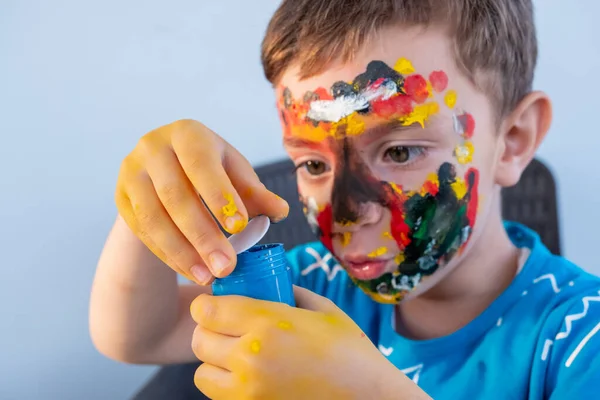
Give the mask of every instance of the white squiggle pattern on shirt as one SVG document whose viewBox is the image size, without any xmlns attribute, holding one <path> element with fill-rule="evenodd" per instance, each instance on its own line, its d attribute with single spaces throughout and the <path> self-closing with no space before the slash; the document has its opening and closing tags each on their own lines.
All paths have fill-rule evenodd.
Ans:
<svg viewBox="0 0 600 400">
<path fill-rule="evenodd" d="M 578 345 L 571 355 L 570 355 L 565 364 L 565 365 L 568 369 L 572 364 L 583 348 L 592 337 L 600 331 L 600 323 L 598 323 L 584 338 Z"/>
<path fill-rule="evenodd" d="M 589 308 L 591 302 L 600 302 L 600 291 L 598 291 L 599 296 L 587 296 L 582 298 L 583 307 L 583 311 L 579 313 L 568 315 L 565 318 L 565 331 L 558 333 L 555 340 L 559 340 L 567 338 L 571 334 L 572 326 L 573 322 L 579 320 L 583 318 L 587 315 Z"/>
<path fill-rule="evenodd" d="M 561 291 L 558 287 L 556 279 L 554 275 L 552 274 L 548 274 L 541 276 L 534 280 L 533 283 L 536 284 L 543 280 L 549 280 L 551 284 L 552 288 L 555 293 L 559 293 Z"/>
<path fill-rule="evenodd" d="M 409 368 L 403 369 L 400 371 L 403 373 L 416 384 L 418 384 L 420 376 L 420 374 L 423 370 L 424 364 L 420 364 Z M 411 374 L 414 374 L 411 379 Z"/>
<path fill-rule="evenodd" d="M 328 252 L 323 258 L 314 248 L 308 247 L 304 250 L 309 254 L 315 259 L 315 263 L 311 264 L 301 271 L 302 276 L 305 276 L 314 271 L 320 269 L 324 271 L 327 277 L 328 281 L 332 281 L 336 276 L 338 272 L 343 271 L 342 267 L 337 263 L 331 268 L 328 262 L 333 259 L 332 254 Z"/>
</svg>

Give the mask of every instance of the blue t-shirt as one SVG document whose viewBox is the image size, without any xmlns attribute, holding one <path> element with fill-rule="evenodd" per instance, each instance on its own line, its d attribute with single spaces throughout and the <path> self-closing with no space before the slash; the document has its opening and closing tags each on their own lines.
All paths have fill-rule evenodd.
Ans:
<svg viewBox="0 0 600 400">
<path fill-rule="evenodd" d="M 359 325 L 384 355 L 434 399 L 558 399 L 563 400 L 600 399 L 600 279 L 588 273 L 561 257 L 552 255 L 541 242 L 537 234 L 519 224 L 506 223 L 505 226 L 513 243 L 520 248 L 530 248 L 530 254 L 524 266 L 507 289 L 480 315 L 465 327 L 450 335 L 432 340 L 415 341 L 402 337 L 393 328 L 394 305 L 377 304 L 353 284 L 346 273 L 321 243 L 313 243 L 297 247 L 288 253 L 296 284 L 331 299 Z"/>
</svg>

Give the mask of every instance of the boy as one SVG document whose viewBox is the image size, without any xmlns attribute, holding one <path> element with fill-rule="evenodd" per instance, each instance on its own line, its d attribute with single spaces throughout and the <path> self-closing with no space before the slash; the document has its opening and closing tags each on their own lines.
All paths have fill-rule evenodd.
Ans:
<svg viewBox="0 0 600 400">
<path fill-rule="evenodd" d="M 264 398 L 382 398 L 583 399 L 600 397 L 595 381 L 600 378 L 600 362 L 595 355 L 600 347 L 600 280 L 546 250 L 535 234 L 519 224 L 502 223 L 500 209 L 500 188 L 516 184 L 551 125 L 551 104 L 545 93 L 531 91 L 537 49 L 531 0 L 353 0 L 284 0 L 270 23 L 263 46 L 264 73 L 275 88 L 285 146 L 296 166 L 301 202 L 320 241 L 288 252 L 297 285 L 297 308 L 236 297 L 207 296 L 212 278 L 226 276 L 235 266 L 235 255 L 208 210 L 229 233 L 242 231 L 249 217 L 264 214 L 277 221 L 287 216 L 287 204 L 261 185 L 248 162 L 221 138 L 196 121 L 179 121 L 146 134 L 123 163 L 115 199 L 120 213 L 98 265 L 91 301 L 91 334 L 99 350 L 111 358 L 132 363 L 179 363 L 201 359 L 194 383 L 213 399 Z M 199 285 L 177 285 L 176 271 Z"/>
</svg>

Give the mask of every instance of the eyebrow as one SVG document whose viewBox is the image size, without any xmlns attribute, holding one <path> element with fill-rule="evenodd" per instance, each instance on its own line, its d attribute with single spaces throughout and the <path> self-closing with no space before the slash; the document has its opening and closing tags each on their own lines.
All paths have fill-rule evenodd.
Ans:
<svg viewBox="0 0 600 400">
<path fill-rule="evenodd" d="M 364 131 L 360 136 L 368 135 L 375 139 L 381 136 L 389 133 L 393 131 L 408 131 L 417 128 L 423 131 L 423 129 L 417 122 L 410 125 L 404 125 L 399 119 L 394 119 L 376 125 Z M 295 136 L 290 137 L 285 137 L 283 143 L 286 146 L 300 148 L 310 148 L 317 149 L 322 148 L 323 141 L 315 141 Z M 437 119 L 435 115 L 429 117 L 426 121 L 433 121 Z M 425 128 L 427 128 L 427 124 Z"/>
</svg>

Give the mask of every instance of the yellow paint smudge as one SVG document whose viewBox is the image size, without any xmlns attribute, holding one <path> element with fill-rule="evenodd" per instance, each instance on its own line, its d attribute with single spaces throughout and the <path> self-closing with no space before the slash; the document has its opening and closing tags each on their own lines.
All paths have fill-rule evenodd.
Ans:
<svg viewBox="0 0 600 400">
<path fill-rule="evenodd" d="M 428 118 L 433 115 L 437 114 L 439 111 L 439 106 L 437 102 L 431 102 L 424 104 L 415 106 L 412 112 L 408 116 L 400 118 L 400 122 L 405 126 L 409 126 L 416 123 L 420 124 L 422 128 L 425 128 L 425 123 Z"/>
<path fill-rule="evenodd" d="M 403 194 L 402 189 L 402 188 L 395 183 L 390 183 L 391 186 L 394 191 L 399 194 Z"/>
<path fill-rule="evenodd" d="M 411 62 L 405 58 L 400 58 L 396 63 L 393 69 L 403 75 L 409 75 L 415 72 L 415 69 Z"/>
<path fill-rule="evenodd" d="M 228 203 L 224 206 L 222 208 L 222 212 L 225 217 L 232 217 L 237 213 L 238 209 L 236 205 L 232 194 L 228 193 L 224 193 L 224 195 L 223 195 L 225 199 Z"/>
<path fill-rule="evenodd" d="M 344 247 L 348 246 L 350 244 L 352 236 L 352 233 L 350 232 L 344 232 L 342 235 L 341 245 Z"/>
<path fill-rule="evenodd" d="M 405 255 L 403 253 L 399 253 L 394 259 L 397 265 L 399 265 L 403 262 L 405 261 Z"/>
<path fill-rule="evenodd" d="M 385 247 L 381 247 L 366 255 L 370 258 L 376 258 L 381 256 L 387 253 L 388 251 L 389 250 Z"/>
<path fill-rule="evenodd" d="M 356 136 L 360 135 L 365 132 L 365 123 L 362 119 L 357 113 L 354 113 L 342 119 L 338 122 L 331 125 L 330 134 L 335 137 L 341 136 L 342 132 L 346 136 Z"/>
<path fill-rule="evenodd" d="M 399 302 L 404 296 L 401 294 L 383 294 L 371 292 L 367 294 L 375 301 L 375 302 L 383 304 L 395 304 Z"/>
<path fill-rule="evenodd" d="M 387 232 L 383 232 L 382 237 L 382 238 L 387 239 L 394 240 L 393 235 L 392 237 L 391 233 L 386 231 Z"/>
<path fill-rule="evenodd" d="M 454 183 L 451 184 L 451 186 L 459 200 L 463 199 L 467 192 L 467 188 L 465 180 L 461 178 L 457 178 Z"/>
<path fill-rule="evenodd" d="M 461 145 L 457 146 L 455 150 L 455 156 L 460 164 L 466 164 L 472 162 L 473 158 L 474 150 L 474 144 L 470 141 L 466 141 Z"/>
<path fill-rule="evenodd" d="M 292 328 L 292 324 L 290 322 L 284 321 L 282 321 L 278 323 L 278 327 L 283 330 L 290 330 Z"/>
<path fill-rule="evenodd" d="M 354 225 L 355 223 L 351 221 L 345 220 L 344 220 L 337 223 L 342 227 L 350 227 Z"/>
<path fill-rule="evenodd" d="M 446 94 L 444 100 L 446 105 L 451 109 L 455 107 L 457 100 L 457 92 L 454 90 L 449 90 Z"/>
<path fill-rule="evenodd" d="M 260 352 L 261 348 L 261 346 L 260 341 L 256 340 L 255 340 L 251 342 L 250 347 L 251 352 L 257 354 Z"/>
</svg>

